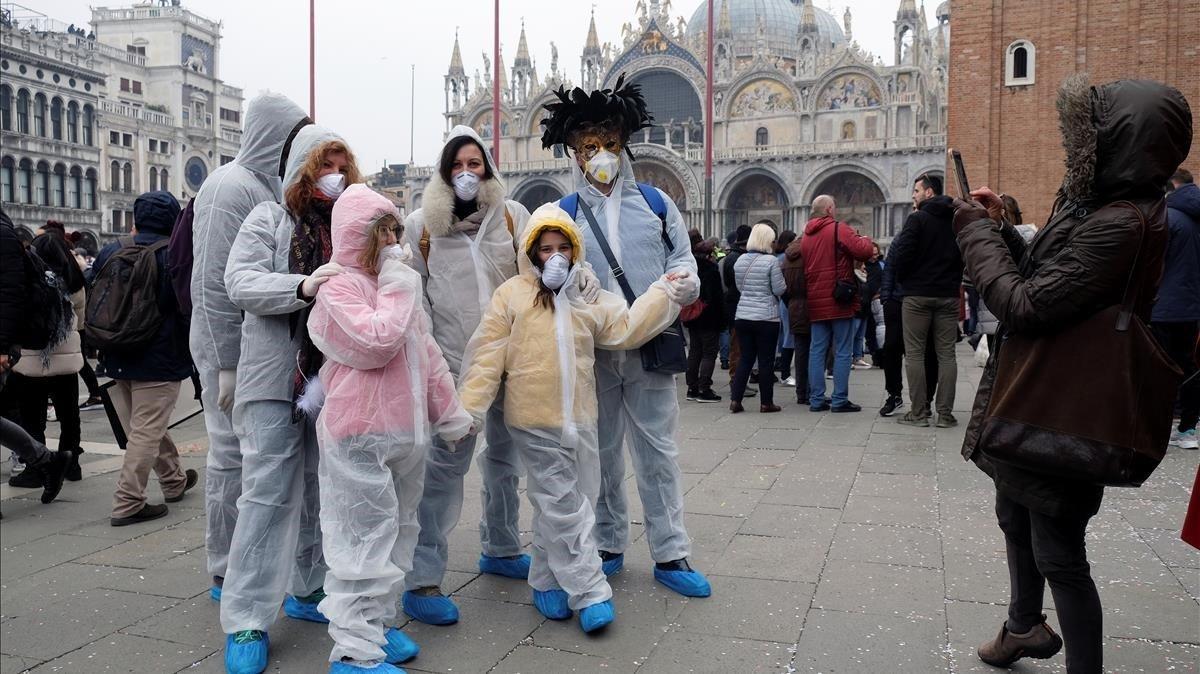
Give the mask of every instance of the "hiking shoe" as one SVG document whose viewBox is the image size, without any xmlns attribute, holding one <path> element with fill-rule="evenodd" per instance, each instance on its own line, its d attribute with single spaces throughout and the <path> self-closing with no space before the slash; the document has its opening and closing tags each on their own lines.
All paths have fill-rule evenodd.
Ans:
<svg viewBox="0 0 1200 674">
<path fill-rule="evenodd" d="M 269 639 L 266 632 L 257 630 L 246 630 L 227 635 L 225 654 L 225 666 L 227 674 L 260 674 L 266 669 L 268 662 Z"/>
<path fill-rule="evenodd" d="M 164 504 L 144 504 L 142 509 L 132 515 L 124 517 L 110 517 L 110 525 L 114 527 L 120 527 L 161 518 L 168 514 L 168 507 Z"/>
<path fill-rule="evenodd" d="M 696 401 L 698 394 L 698 390 L 694 389 L 688 389 L 685 400 L 690 401 Z"/>
<path fill-rule="evenodd" d="M 196 470 L 192 469 L 187 469 L 185 472 L 186 481 L 183 489 L 178 495 L 171 497 L 164 497 L 164 500 L 168 503 L 174 503 L 182 501 L 187 492 L 197 484 L 198 478 L 198 474 Z"/>
<path fill-rule="evenodd" d="M 73 456 L 69 450 L 59 450 L 47 461 L 38 466 L 38 470 L 43 474 L 43 492 L 40 499 L 43 504 L 49 504 L 57 497 L 61 490 L 67 469 Z"/>
<path fill-rule="evenodd" d="M 315 593 L 302 599 L 291 595 L 287 595 L 283 604 L 284 613 L 291 618 L 311 622 L 328 624 L 329 620 L 318 608 L 319 602 L 325 598 L 324 590 L 319 590 Z"/>
<path fill-rule="evenodd" d="M 930 427 L 929 416 L 918 416 L 911 411 L 910 411 L 897 419 L 898 424 L 917 427 Z"/>
<path fill-rule="evenodd" d="M 722 401 L 722 397 L 714 393 L 711 388 L 699 391 L 694 400 L 701 403 L 713 403 Z"/>
<path fill-rule="evenodd" d="M 404 592 L 402 602 L 405 613 L 415 620 L 426 624 L 443 626 L 456 623 L 459 619 L 459 610 L 450 598 L 443 595 L 438 587 L 430 587 L 417 590 Z"/>
<path fill-rule="evenodd" d="M 27 465 L 21 472 L 10 476 L 8 482 L 9 486 L 34 489 L 43 487 L 45 479 L 40 467 L 36 465 Z"/>
<path fill-rule="evenodd" d="M 528 579 L 531 561 L 529 554 L 522 554 L 511 557 L 495 557 L 481 554 L 478 564 L 479 572 L 488 574 L 523 580 Z"/>
<path fill-rule="evenodd" d="M 1042 622 L 1024 635 L 1015 635 L 1008 630 L 1006 623 L 1002 625 L 1000 632 L 996 638 L 979 646 L 977 650 L 978 657 L 987 664 L 998 667 L 1007 667 L 1023 657 L 1042 659 L 1050 658 L 1059 652 L 1063 645 L 1062 639 L 1045 622 L 1045 615 Z"/>
<path fill-rule="evenodd" d="M 833 413 L 854 413 L 861 412 L 862 408 L 860 405 L 847 401 L 845 403 L 831 407 L 830 410 Z"/>
<path fill-rule="evenodd" d="M 959 425 L 957 420 L 950 412 L 945 414 L 940 414 L 936 423 L 936 428 L 951 428 Z"/>
<path fill-rule="evenodd" d="M 585 633 L 590 633 L 600 629 L 612 623 L 615 618 L 615 610 L 610 599 L 605 601 L 582 608 L 579 613 L 579 620 L 581 628 Z"/>
<path fill-rule="evenodd" d="M 386 644 L 383 648 L 387 664 L 399 664 L 412 659 L 418 655 L 420 648 L 411 638 L 399 629 L 392 627 L 385 632 Z"/>
<path fill-rule="evenodd" d="M 100 409 L 103 409 L 103 402 L 98 396 L 92 396 L 79 405 L 79 411 L 88 411 Z"/>
<path fill-rule="evenodd" d="M 567 620 L 573 615 L 568 603 L 568 594 L 561 589 L 542 591 L 533 589 L 533 603 L 540 614 L 551 620 Z"/>
<path fill-rule="evenodd" d="M 1189 449 L 1193 450 L 1197 449 L 1200 443 L 1198 443 L 1196 430 L 1195 428 L 1185 431 L 1176 430 L 1172 435 L 1169 444 L 1184 449 Z"/>
<path fill-rule="evenodd" d="M 904 406 L 903 399 L 899 396 L 889 396 L 880 410 L 879 415 L 885 417 L 889 417 L 893 415 L 897 409 L 898 409 Z"/>
<path fill-rule="evenodd" d="M 623 568 L 624 557 L 623 553 L 613 553 L 601 550 L 599 553 L 602 561 L 602 570 L 606 577 L 611 577 L 619 573 Z"/>
</svg>

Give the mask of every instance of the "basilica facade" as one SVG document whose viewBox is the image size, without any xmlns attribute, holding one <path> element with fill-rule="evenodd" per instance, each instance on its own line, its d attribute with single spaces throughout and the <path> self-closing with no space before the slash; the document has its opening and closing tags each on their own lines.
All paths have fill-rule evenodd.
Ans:
<svg viewBox="0 0 1200 674">
<path fill-rule="evenodd" d="M 704 112 L 707 6 L 703 1 L 689 20 L 671 16 L 670 1 L 638 0 L 632 20 L 624 25 L 618 43 L 601 43 L 592 18 L 577 77 L 561 68 L 554 43 L 549 72 L 542 77 L 530 57 L 523 27 L 512 68 L 506 68 L 501 55 L 501 167 L 512 197 L 531 209 L 571 191 L 573 162 L 558 150 L 540 147 L 542 109 L 559 85 L 610 88 L 621 74 L 641 87 L 655 122 L 630 141 L 638 180 L 657 186 L 671 196 L 692 227 L 699 227 L 706 236 L 721 236 L 739 225 L 768 220 L 784 229 L 802 228 L 816 194 L 832 194 L 839 203 L 839 216 L 873 238 L 887 240 L 898 230 L 911 206 L 911 182 L 923 172 L 944 173 L 949 5 L 942 2 L 933 28 L 913 0 L 901 0 L 895 19 L 894 66 L 860 48 L 852 36 L 852 18 L 848 9 L 840 22 L 808 0 L 718 0 L 714 10 L 714 97 L 712 222 L 705 227 L 704 168 Z M 493 135 L 491 77 L 468 76 L 456 38 L 445 84 L 447 128 L 467 123 L 488 140 Z M 415 208 L 432 170 L 417 170 L 410 173 Z M 493 72 L 485 53 L 482 72 Z"/>
</svg>

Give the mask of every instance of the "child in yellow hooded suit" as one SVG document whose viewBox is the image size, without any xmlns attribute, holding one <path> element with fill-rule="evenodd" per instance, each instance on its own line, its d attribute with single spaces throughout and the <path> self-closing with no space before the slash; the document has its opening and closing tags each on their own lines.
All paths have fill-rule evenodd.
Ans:
<svg viewBox="0 0 1200 674">
<path fill-rule="evenodd" d="M 671 281 L 666 274 L 630 307 L 622 297 L 604 291 L 594 304 L 584 303 L 573 280 L 585 257 L 582 238 L 573 219 L 553 202 L 534 211 L 521 238 L 521 250 L 531 264 L 496 290 L 489 307 L 467 347 L 459 390 L 463 405 L 479 426 L 502 385 L 505 389 L 504 418 L 528 472 L 528 495 L 533 507 L 533 552 L 529 579 L 536 608 L 549 619 L 567 619 L 578 609 L 581 628 L 588 633 L 611 623 L 615 616 L 610 591 L 592 534 L 600 477 L 597 437 L 597 401 L 593 370 L 595 349 L 626 350 L 640 347 L 671 324 L 681 308 L 669 299 L 665 285 Z"/>
</svg>

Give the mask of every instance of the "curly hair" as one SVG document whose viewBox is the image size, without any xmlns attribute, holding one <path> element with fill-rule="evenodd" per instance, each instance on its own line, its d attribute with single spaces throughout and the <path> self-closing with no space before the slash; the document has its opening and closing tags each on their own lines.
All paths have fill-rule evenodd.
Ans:
<svg viewBox="0 0 1200 674">
<path fill-rule="evenodd" d="M 304 212 L 313 198 L 318 174 L 330 154 L 343 153 L 347 158 L 346 177 L 346 186 L 363 182 L 354 154 L 342 140 L 331 140 L 318 145 L 306 158 L 300 170 L 298 179 L 285 190 L 285 203 L 289 212 L 295 217 Z"/>
</svg>

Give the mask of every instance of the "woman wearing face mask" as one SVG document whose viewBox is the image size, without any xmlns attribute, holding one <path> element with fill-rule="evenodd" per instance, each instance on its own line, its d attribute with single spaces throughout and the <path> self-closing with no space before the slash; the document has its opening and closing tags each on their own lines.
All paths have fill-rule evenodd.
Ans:
<svg viewBox="0 0 1200 674">
<path fill-rule="evenodd" d="M 663 275 L 631 306 L 614 293 L 602 292 L 594 305 L 581 300 L 576 278 L 584 260 L 583 238 L 570 216 L 555 204 L 546 204 L 533 213 L 523 237 L 522 250 L 532 265 L 498 289 L 467 349 L 460 388 L 463 404 L 478 426 L 495 400 L 504 397 L 504 419 L 528 473 L 528 496 L 533 506 L 533 554 L 529 577 L 535 606 L 547 619 L 568 620 L 576 609 L 582 630 L 589 633 L 611 623 L 615 616 L 592 529 L 595 523 L 594 504 L 600 485 L 595 378 L 595 349 L 623 350 L 637 348 L 676 320 L 680 307 L 667 296 L 668 275 Z"/>
<path fill-rule="evenodd" d="M 467 435 L 473 422 L 459 403 L 452 378 L 421 309 L 421 279 L 407 263 L 412 249 L 396 245 L 400 215 L 386 198 L 359 184 L 348 188 L 333 209 L 332 238 L 333 260 L 345 270 L 322 287 L 307 323 L 312 341 L 327 358 L 319 377 L 327 393 L 316 427 L 321 453 L 319 474 L 323 544 L 329 570 L 325 586 L 327 596 L 319 608 L 330 620 L 329 633 L 336 643 L 330 657 L 332 674 L 399 673 L 395 665 L 416 655 L 418 646 L 393 626 L 404 575 L 410 570 L 418 533 L 417 508 L 422 496 L 426 452 L 433 434 L 450 446 Z"/>
<path fill-rule="evenodd" d="M 284 203 L 263 202 L 248 215 L 238 232 L 226 267 L 225 282 L 231 302 L 245 312 L 232 420 L 242 454 L 242 488 L 221 599 L 221 623 L 227 636 L 226 665 L 228 673 L 260 672 L 267 666 L 267 634 L 282 601 L 285 614 L 294 619 L 328 622 L 318 610 L 325 574 L 318 517 L 317 444 L 313 418 L 298 409 L 324 359 L 305 329 L 309 310 L 322 284 L 341 271 L 332 257 L 331 213 L 345 186 L 362 181 L 349 147 L 330 130 L 313 125 L 300 130 L 293 141 L 284 176 Z"/>
</svg>

